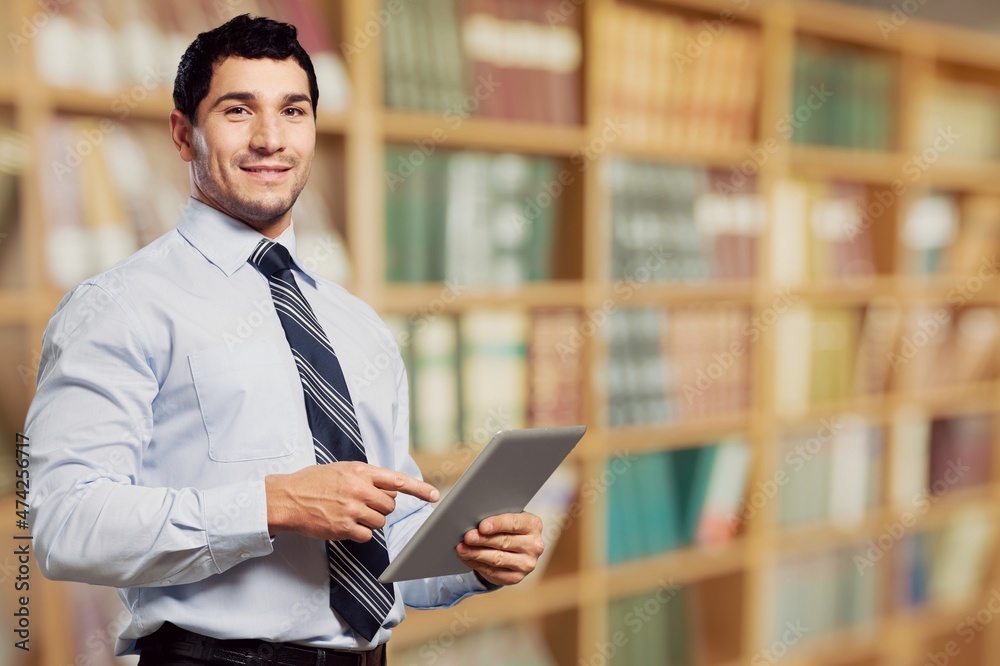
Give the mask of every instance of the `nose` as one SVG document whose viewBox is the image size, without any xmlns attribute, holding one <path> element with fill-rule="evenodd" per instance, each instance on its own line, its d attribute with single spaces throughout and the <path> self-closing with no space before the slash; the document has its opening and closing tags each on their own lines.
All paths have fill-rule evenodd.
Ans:
<svg viewBox="0 0 1000 666">
<path fill-rule="evenodd" d="M 277 115 L 268 113 L 258 113 L 250 141 L 250 148 L 256 152 L 263 154 L 272 154 L 283 150 L 284 143 L 279 121 Z"/>
</svg>

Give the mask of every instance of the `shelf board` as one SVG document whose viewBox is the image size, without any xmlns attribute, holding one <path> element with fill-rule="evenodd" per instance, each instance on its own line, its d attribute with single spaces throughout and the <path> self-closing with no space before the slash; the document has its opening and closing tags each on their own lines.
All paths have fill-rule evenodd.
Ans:
<svg viewBox="0 0 1000 666">
<path fill-rule="evenodd" d="M 542 155 L 569 156 L 582 149 L 590 142 L 584 127 L 521 122 L 472 117 L 462 119 L 441 114 L 425 114 L 386 109 L 383 122 L 383 136 L 385 141 L 407 143 L 429 141 L 435 146 L 454 148 L 505 151 Z"/>
<path fill-rule="evenodd" d="M 684 585 L 737 572 L 746 569 L 746 541 L 738 539 L 721 546 L 713 547 L 688 547 L 643 559 L 612 566 L 607 573 L 608 590 L 614 597 L 622 597 L 653 590 L 665 586 Z"/>
<path fill-rule="evenodd" d="M 930 188 L 978 193 L 996 194 L 1000 192 L 1000 162 L 994 161 L 982 161 L 951 159 L 943 157 L 925 172 L 919 182 Z"/>
<path fill-rule="evenodd" d="M 869 396 L 855 396 L 808 407 L 805 411 L 794 413 L 788 413 L 778 412 L 775 417 L 776 423 L 783 428 L 788 428 L 816 423 L 820 420 L 848 414 L 857 415 L 874 422 L 879 422 L 888 418 L 892 411 L 888 408 L 889 402 L 885 395 L 873 395 Z"/>
<path fill-rule="evenodd" d="M 654 282 L 631 281 L 623 279 L 619 279 L 595 289 L 590 295 L 589 302 L 590 307 L 602 307 L 610 300 L 618 307 L 645 307 L 661 305 L 672 305 L 732 302 L 750 304 L 754 296 L 754 281 L 706 281 L 702 283 Z"/>
<path fill-rule="evenodd" d="M 697 446 L 703 446 L 718 440 L 733 436 L 746 437 L 750 426 L 750 413 L 743 412 L 734 414 L 718 416 L 694 421 L 660 425 L 634 426 L 610 429 L 595 430 L 596 440 L 606 443 L 603 448 L 595 447 L 587 450 L 587 457 L 607 458 L 612 453 L 625 453 L 638 455 L 659 451 L 673 450 Z"/>
<path fill-rule="evenodd" d="M 735 145 L 703 146 L 693 146 L 652 141 L 630 141 L 624 138 L 622 140 L 610 143 L 611 151 L 621 157 L 634 160 L 678 164 L 692 164 L 700 166 L 707 166 L 725 170 L 737 169 L 740 164 L 750 159 L 753 152 L 757 147 L 754 143 L 749 143 Z"/>
<path fill-rule="evenodd" d="M 1000 383 L 994 380 L 963 384 L 948 384 L 931 389 L 870 395 L 859 395 L 812 406 L 800 413 L 778 413 L 775 419 L 782 427 L 790 427 L 817 422 L 822 419 L 845 414 L 856 414 L 876 423 L 889 421 L 898 409 L 904 406 L 916 406 L 922 408 L 935 418 L 955 416 L 976 413 L 997 413 L 997 399 L 1000 394 Z"/>
<path fill-rule="evenodd" d="M 463 286 L 452 283 L 425 283 L 407 284 L 397 283 L 384 286 L 380 295 L 373 299 L 381 312 L 418 313 L 458 312 L 477 307 L 510 307 L 523 308 L 568 306 L 577 308 L 584 306 L 584 285 L 577 281 L 554 281 L 550 282 L 527 283 L 512 288 L 477 286 Z"/>
<path fill-rule="evenodd" d="M 835 549 L 850 546 L 869 538 L 874 538 L 882 528 L 884 517 L 883 512 L 876 509 L 864 517 L 860 522 L 852 524 L 839 524 L 826 521 L 817 524 L 779 528 L 775 539 L 778 550 L 782 555 L 795 555 Z"/>
<path fill-rule="evenodd" d="M 657 3 L 669 8 L 681 8 L 689 10 L 716 14 L 720 14 L 725 11 L 730 12 L 740 19 L 759 19 L 762 13 L 762 3 L 756 2 L 748 2 L 745 8 L 741 8 L 731 0 L 653 0 Z"/>
<path fill-rule="evenodd" d="M 983 31 L 965 29 L 937 23 L 933 24 L 917 22 L 921 32 L 926 33 L 919 36 L 933 45 L 935 56 L 940 60 L 1000 71 L 1000 39 L 996 35 Z"/>
<path fill-rule="evenodd" d="M 879 184 L 888 184 L 899 178 L 907 158 L 902 153 L 795 144 L 790 149 L 790 169 L 796 177 L 803 175 Z"/>
<path fill-rule="evenodd" d="M 907 634 L 931 638 L 947 633 L 953 633 L 957 625 L 970 615 L 975 613 L 977 603 L 981 600 L 974 597 L 963 604 L 959 604 L 956 608 L 943 607 L 939 604 L 928 601 L 915 608 L 905 608 L 897 611 L 891 622 Z"/>
<path fill-rule="evenodd" d="M 895 281 L 889 276 L 872 275 L 840 280 L 825 280 L 794 286 L 782 287 L 787 290 L 791 298 L 806 301 L 803 305 L 815 306 L 836 305 L 860 305 L 879 298 L 894 297 L 896 293 Z"/>
<path fill-rule="evenodd" d="M 142 97 L 137 93 L 132 93 L 133 88 L 129 88 L 118 94 L 101 94 L 88 89 L 69 89 L 49 87 L 46 92 L 55 110 L 68 113 L 107 117 L 119 122 L 134 119 L 158 121 L 166 121 L 174 106 L 171 93 L 155 90 Z M 316 120 L 317 132 L 321 134 L 343 134 L 346 130 L 346 115 L 342 113 L 333 113 L 325 112 L 320 109 Z"/>
<path fill-rule="evenodd" d="M 154 120 L 167 122 L 170 112 L 174 107 L 171 95 L 165 89 L 148 91 L 139 86 L 143 91 L 143 97 L 127 88 L 118 94 L 102 94 L 89 89 L 80 89 L 58 88 L 49 86 L 45 90 L 45 95 L 50 99 L 55 111 L 109 118 L 117 122 L 129 119 Z"/>
<path fill-rule="evenodd" d="M 905 43 L 902 39 L 888 39 L 883 35 L 879 20 L 889 19 L 890 13 L 845 4 L 808 0 L 797 0 L 789 5 L 794 9 L 795 25 L 798 32 L 860 45 L 872 46 L 881 51 L 901 50 Z"/>
<path fill-rule="evenodd" d="M 958 385 L 948 384 L 930 389 L 908 392 L 899 392 L 890 394 L 894 409 L 907 405 L 915 405 L 923 408 L 935 417 L 957 416 L 974 413 L 995 413 L 997 409 L 997 400 L 1000 395 L 1000 384 L 994 380 Z"/>
<path fill-rule="evenodd" d="M 393 630 L 392 645 L 396 648 L 418 645 L 432 639 L 455 634 L 454 627 L 457 621 L 470 632 L 505 623 L 536 618 L 576 607 L 579 599 L 579 581 L 577 576 L 571 574 L 541 580 L 535 583 L 525 583 L 469 598 L 453 609 L 443 610 L 420 610 L 408 609 L 406 621 Z"/>
<path fill-rule="evenodd" d="M 958 298 L 964 299 L 965 303 L 974 304 L 996 304 L 1000 299 L 1000 290 L 982 287 L 976 292 L 972 292 L 970 281 L 975 274 L 931 274 L 929 275 L 901 275 L 897 277 L 897 293 L 901 300 L 940 302 L 950 307 L 949 301 Z"/>
<path fill-rule="evenodd" d="M 812 666 L 816 664 L 839 663 L 850 663 L 880 656 L 888 649 L 884 636 L 884 621 L 877 618 L 873 621 L 859 626 L 843 627 L 813 638 L 799 648 L 790 651 L 786 660 L 789 666 Z"/>
</svg>

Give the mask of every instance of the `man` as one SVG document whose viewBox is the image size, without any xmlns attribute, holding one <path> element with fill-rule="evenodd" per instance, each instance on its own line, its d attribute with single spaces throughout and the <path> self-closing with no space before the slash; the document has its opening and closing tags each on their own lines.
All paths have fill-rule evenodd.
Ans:
<svg viewBox="0 0 1000 666">
<path fill-rule="evenodd" d="M 408 606 L 441 607 L 495 587 L 518 583 L 533 567 L 542 550 L 540 519 L 527 513 L 487 518 L 455 548 L 473 573 L 382 586 L 375 579 L 427 516 L 439 493 L 423 481 L 408 451 L 407 384 L 397 344 L 373 311 L 342 288 L 307 272 L 296 262 L 291 207 L 308 179 L 315 148 L 316 81 L 311 62 L 288 25 L 244 15 L 196 38 L 179 65 L 169 129 L 181 158 L 191 164 L 192 196 L 176 229 L 63 297 L 45 332 L 36 394 L 26 421 L 32 456 L 31 523 L 40 570 L 49 577 L 118 587 L 133 617 L 115 647 L 118 654 L 141 652 L 140 664 L 384 664 L 384 645 Z M 391 368 L 363 385 L 353 380 L 380 355 L 391 359 Z M 264 321 L 248 338 L 233 336 L 239 320 L 264 311 Z"/>
</svg>

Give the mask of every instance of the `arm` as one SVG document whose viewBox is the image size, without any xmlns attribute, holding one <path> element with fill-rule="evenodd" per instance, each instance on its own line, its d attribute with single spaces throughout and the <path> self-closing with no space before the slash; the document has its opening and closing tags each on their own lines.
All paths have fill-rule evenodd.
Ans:
<svg viewBox="0 0 1000 666">
<path fill-rule="evenodd" d="M 143 452 L 150 439 L 153 425 L 152 405 L 159 387 L 134 320 L 114 297 L 97 284 L 81 285 L 63 299 L 45 331 L 36 393 L 25 424 L 31 451 L 30 523 L 41 572 L 49 578 L 123 587 L 194 582 L 222 572 L 248 557 L 268 554 L 273 551 L 267 534 L 263 479 L 208 489 L 142 487 L 140 483 Z M 232 512 L 234 506 L 260 509 Z"/>
</svg>

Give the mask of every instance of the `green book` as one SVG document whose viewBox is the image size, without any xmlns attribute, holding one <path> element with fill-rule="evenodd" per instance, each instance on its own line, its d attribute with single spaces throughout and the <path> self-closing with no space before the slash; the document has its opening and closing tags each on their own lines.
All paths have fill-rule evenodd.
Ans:
<svg viewBox="0 0 1000 666">
<path fill-rule="evenodd" d="M 682 545 L 678 508 L 672 486 L 676 477 L 672 459 L 665 451 L 649 455 L 634 465 L 639 477 L 637 486 L 641 500 L 645 539 L 643 555 L 656 555 L 675 549 Z"/>
</svg>

